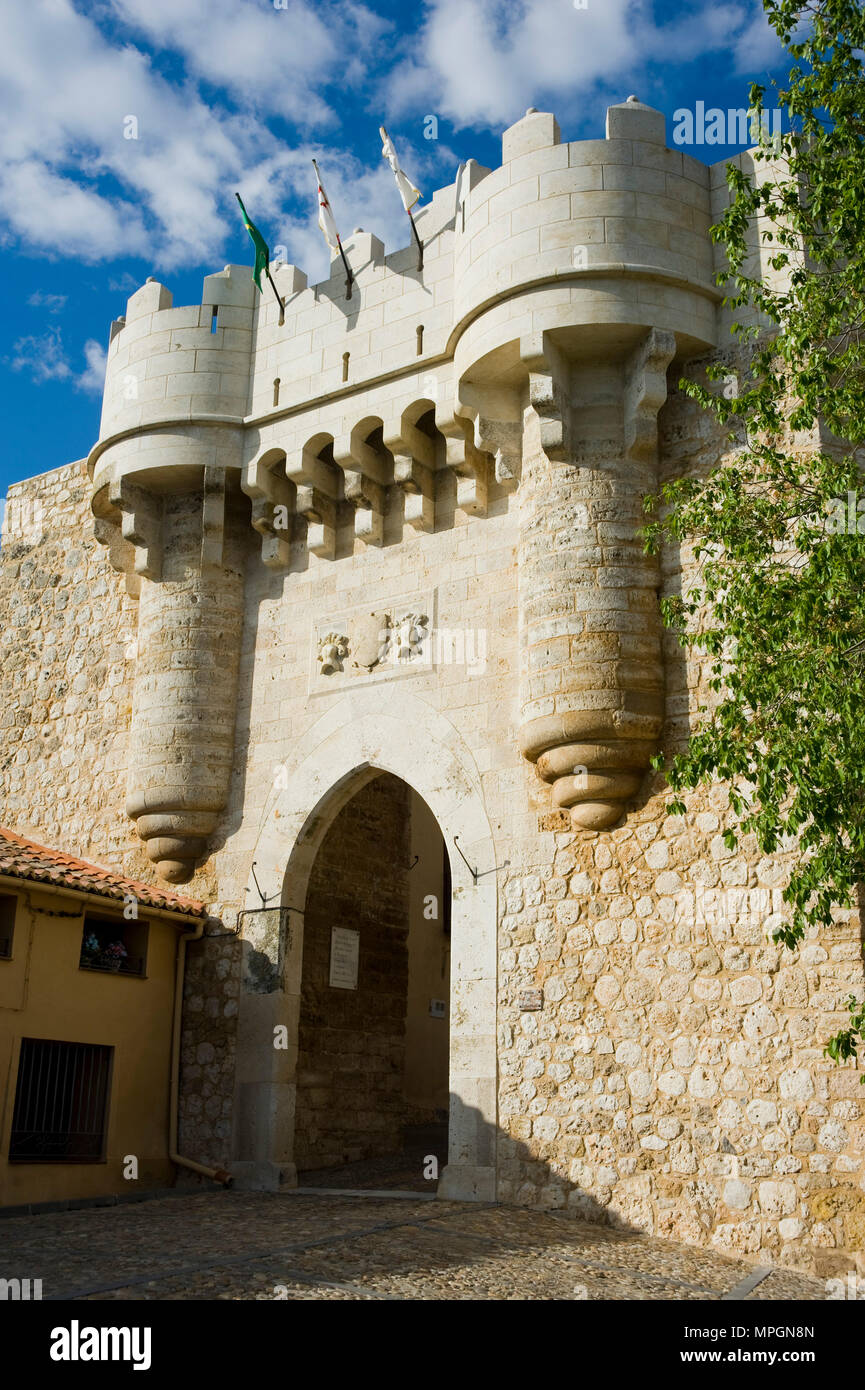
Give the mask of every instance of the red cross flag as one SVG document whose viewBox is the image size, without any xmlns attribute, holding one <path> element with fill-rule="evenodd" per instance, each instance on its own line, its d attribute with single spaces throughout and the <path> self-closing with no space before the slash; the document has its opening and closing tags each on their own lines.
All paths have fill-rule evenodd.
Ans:
<svg viewBox="0 0 865 1390">
<path fill-rule="evenodd" d="M 330 249 L 340 254 L 346 271 L 346 298 L 350 300 L 353 281 L 354 278 L 344 252 L 335 221 L 331 206 L 324 190 L 317 162 L 313 159 L 312 161 L 316 177 L 319 211 L 318 224 Z"/>
</svg>

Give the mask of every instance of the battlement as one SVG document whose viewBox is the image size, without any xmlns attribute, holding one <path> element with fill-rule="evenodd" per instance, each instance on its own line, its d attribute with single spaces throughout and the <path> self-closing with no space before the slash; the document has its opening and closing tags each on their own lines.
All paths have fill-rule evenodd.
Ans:
<svg viewBox="0 0 865 1390">
<path fill-rule="evenodd" d="M 448 531 L 507 522 L 518 557 L 520 747 L 577 825 L 596 830 L 614 824 L 639 785 L 660 736 L 664 683 L 655 597 L 659 569 L 641 546 L 642 498 L 657 486 L 657 419 L 667 397 L 668 371 L 719 343 L 725 329 L 709 231 L 729 195 L 722 174 L 665 145 L 664 115 L 632 99 L 608 110 L 605 139 L 563 143 L 554 115 L 533 110 L 503 133 L 501 166 L 490 171 L 472 161 L 415 216 L 424 251 L 422 269 L 414 245 L 385 256 L 381 239 L 358 228 L 345 243 L 356 281 L 349 298 L 341 259 L 333 258 L 328 278 L 312 286 L 296 265 L 274 266 L 284 320 L 271 293 L 257 294 L 249 267 L 232 265 L 206 278 L 201 305 L 174 308 L 170 290 L 151 279 L 133 295 L 111 338 L 100 439 L 88 459 L 100 536 L 132 593 L 140 592 L 140 650 L 127 807 L 163 876 L 184 882 L 204 853 L 225 802 L 232 761 L 231 709 L 237 680 L 249 544 L 254 539 L 264 566 L 327 595 L 339 577 L 361 583 L 365 553 L 380 553 L 385 572 L 393 548 L 420 537 L 431 554 Z M 322 637 L 345 645 L 330 621 Z"/>
<path fill-rule="evenodd" d="M 503 134 L 503 165 L 490 171 L 469 160 L 453 183 L 437 190 L 415 217 L 425 248 L 424 272 L 418 272 L 412 244 L 386 256 L 379 237 L 359 229 L 344 241 L 358 285 L 351 300 L 345 300 L 343 264 L 335 255 L 328 278 L 310 286 L 305 272 L 293 265 L 274 262 L 274 278 L 287 304 L 283 327 L 270 294 L 257 297 L 244 267 L 232 266 L 206 279 L 201 305 L 174 309 L 168 289 L 151 282 L 133 295 L 112 339 L 103 433 L 150 420 L 188 400 L 193 414 L 224 396 L 223 406 L 236 406 L 240 383 L 213 381 L 214 370 L 223 373 L 224 352 L 252 352 L 243 413 L 257 420 L 273 413 L 273 381 L 279 380 L 279 409 L 298 409 L 350 383 L 355 388 L 386 373 L 408 369 L 418 355 L 430 361 L 453 351 L 459 336 L 481 307 L 525 284 L 593 276 L 628 263 L 709 288 L 713 264 L 706 232 L 711 221 L 709 168 L 677 150 L 665 149 L 663 114 L 632 101 L 609 110 L 606 139 L 561 144 L 558 124 L 550 113 L 531 112 Z M 173 351 L 220 352 L 220 359 L 177 359 L 174 372 L 161 358 Z M 191 369 L 201 374 L 201 383 L 182 380 Z M 251 308 L 253 341 L 246 343 Z"/>
<path fill-rule="evenodd" d="M 273 277 L 286 306 L 282 325 L 273 296 L 256 294 L 249 267 L 231 265 L 205 279 L 201 305 L 174 307 L 169 289 L 151 280 L 135 293 L 112 331 L 100 438 L 90 457 L 97 512 L 115 518 L 119 477 L 171 493 L 220 448 L 221 466 L 242 474 L 267 563 L 288 566 L 298 518 L 308 529 L 310 554 L 331 559 L 352 549 L 340 536 L 350 510 L 360 544 L 382 544 L 389 488 L 402 486 L 407 525 L 422 529 L 435 527 L 436 474 L 449 466 L 456 473 L 457 508 L 482 515 L 494 490 L 509 491 L 518 483 L 518 424 L 542 342 L 570 359 L 588 350 L 625 355 L 649 324 L 675 334 L 679 359 L 704 350 L 717 342 L 719 293 L 712 283 L 714 264 L 708 229 L 726 190 L 704 164 L 664 145 L 664 115 L 631 98 L 608 111 L 606 139 L 563 143 L 554 115 L 532 110 L 503 134 L 501 166 L 489 171 L 470 159 L 453 183 L 438 190 L 415 218 L 425 248 L 422 272 L 413 245 L 386 255 L 380 238 L 359 228 L 344 242 L 356 280 L 348 300 L 342 263 L 335 255 L 328 279 L 310 286 L 299 267 L 276 262 Z"/>
</svg>

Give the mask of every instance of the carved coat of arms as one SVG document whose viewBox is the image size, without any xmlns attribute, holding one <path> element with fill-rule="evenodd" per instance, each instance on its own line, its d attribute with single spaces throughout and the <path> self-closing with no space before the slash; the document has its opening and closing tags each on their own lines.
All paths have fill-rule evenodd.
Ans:
<svg viewBox="0 0 865 1390">
<path fill-rule="evenodd" d="M 362 671 L 371 671 L 386 659 L 390 641 L 390 619 L 387 611 L 375 611 L 354 616 L 349 625 L 349 641 L 352 663 Z"/>
</svg>

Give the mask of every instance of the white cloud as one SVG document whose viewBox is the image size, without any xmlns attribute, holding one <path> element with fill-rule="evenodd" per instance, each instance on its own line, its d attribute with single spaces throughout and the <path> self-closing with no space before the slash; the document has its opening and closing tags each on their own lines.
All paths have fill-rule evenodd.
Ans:
<svg viewBox="0 0 865 1390">
<path fill-rule="evenodd" d="M 444 116 L 459 126 L 483 126 L 517 120 L 528 106 L 554 102 L 559 117 L 585 115 L 585 99 L 617 85 L 621 101 L 632 91 L 645 100 L 645 72 L 651 63 L 679 64 L 733 46 L 750 21 L 751 9 L 740 3 L 712 4 L 705 0 L 690 12 L 684 11 L 658 25 L 649 0 L 593 0 L 578 10 L 572 0 L 525 0 L 521 5 L 505 0 L 431 0 L 421 34 L 412 38 L 411 53 L 386 82 L 395 110 L 404 111 L 425 100 L 430 112 Z"/>
<path fill-rule="evenodd" d="M 387 169 L 378 159 L 375 118 L 409 111 L 419 133 L 413 151 L 396 139 L 407 166 L 428 192 L 454 175 L 444 150 L 420 139 L 422 113 L 447 117 L 458 126 L 500 126 L 519 117 L 527 106 L 548 104 L 571 126 L 588 119 L 600 134 L 606 97 L 647 96 L 643 75 L 655 64 L 685 62 L 715 50 L 759 62 L 768 51 L 764 21 L 753 0 L 716 4 L 696 0 L 658 25 L 650 0 L 592 0 L 581 10 L 570 0 L 432 0 L 420 12 L 417 31 L 398 41 L 391 24 L 358 0 L 273 0 L 86 0 L 35 0 L 0 8 L 0 241 L 16 241 L 30 253 L 94 262 L 138 258 L 155 274 L 190 265 L 223 263 L 227 240 L 240 226 L 232 195 L 238 187 L 254 220 L 315 280 L 327 272 L 328 256 L 318 235 L 310 156 L 318 155 L 343 234 L 360 224 L 384 238 L 389 248 L 408 244 L 405 222 Z M 333 129 L 339 104 L 350 90 L 379 97 L 380 109 L 370 114 L 370 161 L 360 161 L 311 140 Z M 308 147 L 290 148 L 269 127 L 282 120 L 292 121 L 307 135 Z"/>
<path fill-rule="evenodd" d="M 322 24 L 314 5 L 292 0 L 292 14 L 234 0 L 192 0 L 184 6 L 159 0 L 138 15 L 136 0 L 116 0 L 114 7 L 148 30 L 147 38 L 176 44 L 190 71 L 214 81 L 234 79 L 248 106 L 236 111 L 205 101 L 190 76 L 169 83 L 131 42 L 110 42 L 91 17 L 78 12 L 68 0 L 39 0 L 27 9 L 7 5 L 0 14 L 0 203 L 11 231 L 27 248 L 89 261 L 135 256 L 160 269 L 215 260 L 221 255 L 230 221 L 229 203 L 242 175 L 249 188 L 276 179 L 288 153 L 262 123 L 258 107 L 265 102 L 273 112 L 324 123 L 330 114 L 313 89 L 327 71 L 336 81 L 345 80 L 345 65 L 339 63 L 340 32 Z M 377 24 L 360 5 L 345 9 L 354 48 L 351 62 L 357 65 Z M 291 189 L 270 190 L 266 205 L 273 209 Z M 93 14 L 104 19 L 106 8 L 94 6 Z"/>
<path fill-rule="evenodd" d="M 104 388 L 107 359 L 107 350 L 99 343 L 92 339 L 85 342 L 83 351 L 86 363 L 86 368 L 76 381 L 76 388 L 101 397 Z"/>
<path fill-rule="evenodd" d="M 27 299 L 28 307 L 43 308 L 53 315 L 59 313 L 63 308 L 68 300 L 66 295 L 51 293 L 36 289 Z"/>
<path fill-rule="evenodd" d="M 753 19 L 736 39 L 734 50 L 735 69 L 737 73 L 746 74 L 758 81 L 760 69 L 772 67 L 777 64 L 784 51 L 777 34 L 770 24 L 761 3 L 758 1 L 753 7 Z"/>
<path fill-rule="evenodd" d="M 627 69 L 633 61 L 635 38 L 628 25 L 628 5 L 612 0 L 577 11 L 570 0 L 531 0 L 515 7 L 496 0 L 432 0 L 422 32 L 412 46 L 415 55 L 387 82 L 398 110 L 406 109 L 423 93 L 430 101 L 429 110 L 462 126 L 509 122 L 519 117 L 528 105 L 537 104 L 547 94 L 583 88 L 601 73 L 610 78 Z"/>
<path fill-rule="evenodd" d="M 84 344 L 83 353 L 85 365 L 80 373 L 74 370 L 63 344 L 60 327 L 55 327 L 43 334 L 23 336 L 14 343 L 11 358 L 4 359 L 13 371 L 27 373 L 31 384 L 40 385 L 50 381 L 68 381 L 78 390 L 101 396 L 103 390 L 107 356 L 106 350 L 95 340 L 89 340 Z"/>
<path fill-rule="evenodd" d="M 72 376 L 72 371 L 64 350 L 59 326 L 41 335 L 28 335 L 20 338 L 14 343 L 9 364 L 12 370 L 27 373 L 31 383 L 40 384 L 50 380 L 66 380 Z"/>
<path fill-rule="evenodd" d="M 320 90 L 328 83 L 343 87 L 362 74 L 364 60 L 392 26 L 363 5 L 302 0 L 280 0 L 280 8 L 266 0 L 145 0 L 108 0 L 112 12 L 151 44 L 182 53 L 189 73 L 227 90 L 251 109 L 267 109 L 309 128 L 321 126 L 337 119 Z"/>
<path fill-rule="evenodd" d="M 130 294 L 140 287 L 138 281 L 132 274 L 127 271 L 122 273 L 118 276 L 109 278 L 108 287 L 109 291 L 113 293 L 123 293 Z"/>
</svg>

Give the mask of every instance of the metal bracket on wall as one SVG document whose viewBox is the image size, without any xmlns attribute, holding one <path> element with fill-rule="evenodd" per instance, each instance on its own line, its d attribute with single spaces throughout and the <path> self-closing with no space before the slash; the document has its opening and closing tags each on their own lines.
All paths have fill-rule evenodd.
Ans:
<svg viewBox="0 0 865 1390">
<path fill-rule="evenodd" d="M 279 897 L 281 893 L 281 889 L 272 895 L 270 895 L 270 898 L 266 897 L 262 891 L 255 872 L 256 864 L 254 860 L 251 866 L 252 875 L 262 904 L 262 909 L 266 908 L 269 901 L 274 898 Z"/>
<path fill-rule="evenodd" d="M 510 861 L 506 859 L 502 865 L 482 872 L 479 872 L 470 865 L 458 842 L 460 837 L 456 834 L 453 838 L 454 844 L 472 876 L 475 886 L 480 878 L 498 872 L 509 865 Z"/>
<path fill-rule="evenodd" d="M 267 905 L 271 900 L 280 896 L 281 890 L 267 897 L 262 891 L 255 872 L 256 864 L 254 860 L 251 866 L 252 874 L 261 902 L 261 907 L 252 909 L 242 909 L 238 911 L 236 928 L 237 934 L 242 934 L 242 919 L 249 916 L 273 912 L 279 912 L 280 937 L 285 933 L 285 944 L 290 945 L 291 939 L 289 914 L 293 911 L 303 916 L 303 910 L 292 905 L 287 905 L 271 907 Z"/>
<path fill-rule="evenodd" d="M 252 916 L 260 916 L 267 913 L 279 913 L 279 927 L 280 939 L 283 944 L 283 948 L 288 948 L 292 944 L 289 914 L 293 911 L 297 912 L 301 910 L 290 906 L 275 907 L 265 907 L 250 909 L 241 909 L 237 914 L 237 922 L 236 935 L 243 936 L 243 919 Z"/>
</svg>

